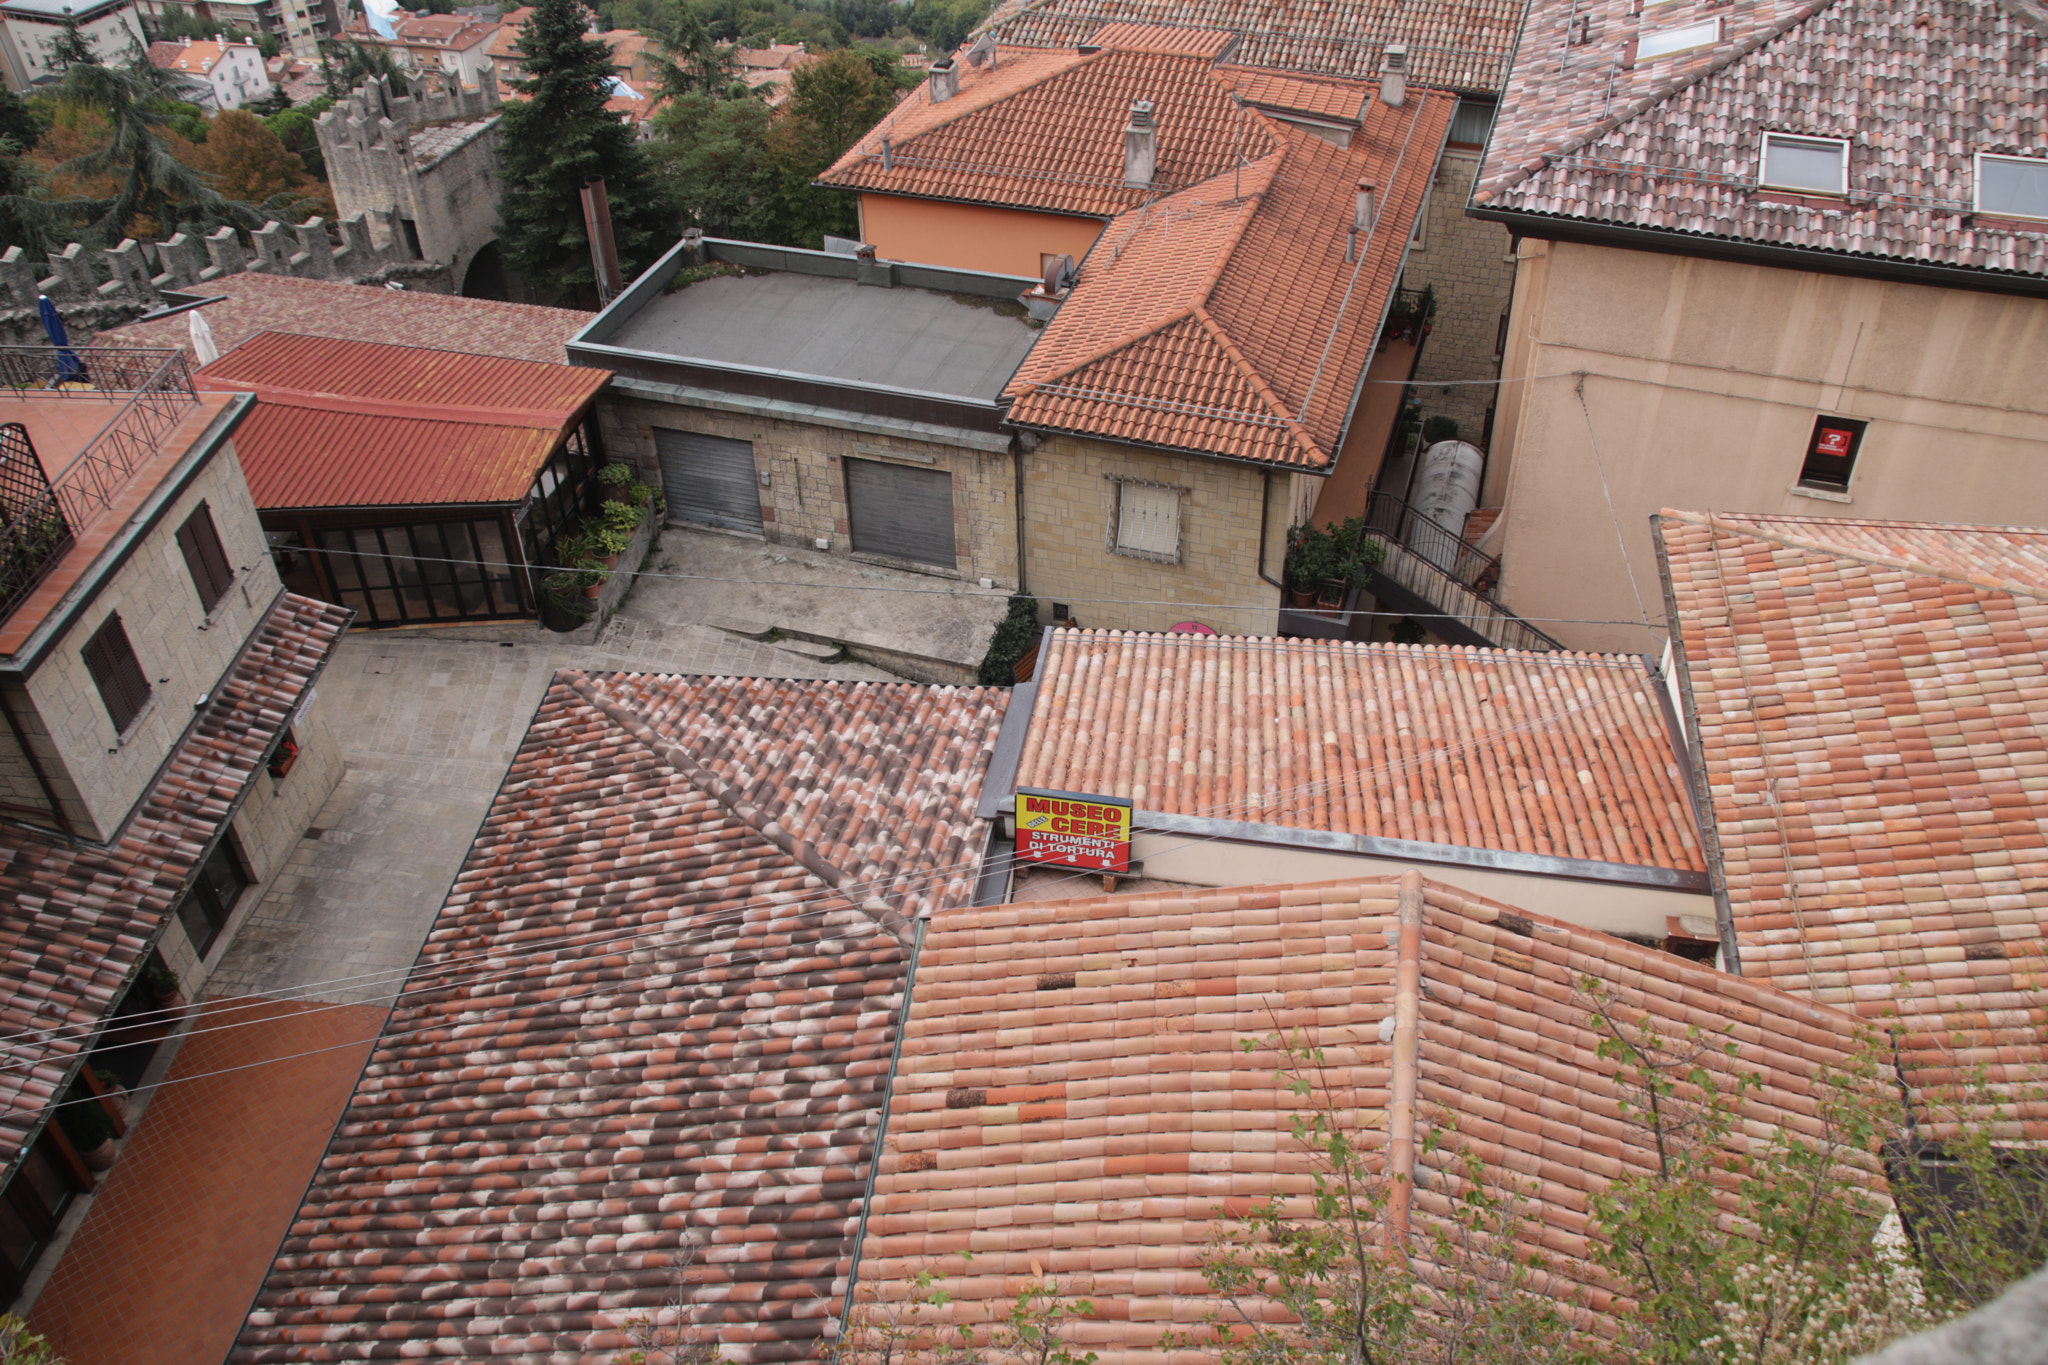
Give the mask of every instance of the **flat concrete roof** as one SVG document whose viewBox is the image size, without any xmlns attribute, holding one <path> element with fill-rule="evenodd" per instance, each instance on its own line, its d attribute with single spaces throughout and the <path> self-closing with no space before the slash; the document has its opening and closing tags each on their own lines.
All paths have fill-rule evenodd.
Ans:
<svg viewBox="0 0 2048 1365">
<path fill-rule="evenodd" d="M 996 311 L 997 301 L 911 287 L 886 287 L 800 273 L 773 273 L 702 280 L 653 300 L 604 339 L 604 345 L 707 362 L 830 378 L 887 388 L 991 401 L 996 399 L 1039 333 L 1022 317 Z"/>
</svg>

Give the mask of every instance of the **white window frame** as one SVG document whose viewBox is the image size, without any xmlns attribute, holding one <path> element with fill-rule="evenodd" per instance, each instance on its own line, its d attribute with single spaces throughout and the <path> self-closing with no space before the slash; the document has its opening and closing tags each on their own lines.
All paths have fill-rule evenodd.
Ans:
<svg viewBox="0 0 2048 1365">
<path fill-rule="evenodd" d="M 1657 60 L 1721 42 L 1723 30 L 1721 16 L 1659 30 L 1638 32 L 1636 60 L 1640 62 Z M 1659 39 L 1674 45 L 1662 46 Z"/>
<path fill-rule="evenodd" d="M 1816 194 L 1839 197 L 1846 195 L 1850 154 L 1850 144 L 1848 139 L 1784 131 L 1764 132 L 1758 166 L 1758 183 L 1760 187 L 1795 193 Z M 1837 185 L 1831 189 L 1819 189 L 1812 186 L 1796 185 L 1772 181 L 1767 178 L 1772 139 L 1819 145 L 1824 144 L 1836 147 L 1840 153 Z"/>
<path fill-rule="evenodd" d="M 2048 217 L 1985 207 L 1982 201 L 1983 163 L 1988 160 L 2024 163 L 2040 167 L 2048 167 L 2048 157 L 2030 157 L 2008 154 L 1980 153 L 1973 157 L 1973 175 L 1972 196 L 1973 212 L 1999 217 L 2026 219 L 2032 221 L 2048 221 Z"/>
<path fill-rule="evenodd" d="M 1141 478 L 1105 475 L 1110 484 L 1109 512 L 1105 546 L 1111 553 L 1158 563 L 1179 564 L 1183 558 L 1183 502 L 1187 489 Z M 1160 495 L 1171 508 L 1172 548 L 1168 551 L 1126 542 L 1125 535 L 1126 498 L 1130 490 L 1141 490 Z M 1160 512 L 1155 511 L 1144 515 L 1158 516 Z"/>
</svg>

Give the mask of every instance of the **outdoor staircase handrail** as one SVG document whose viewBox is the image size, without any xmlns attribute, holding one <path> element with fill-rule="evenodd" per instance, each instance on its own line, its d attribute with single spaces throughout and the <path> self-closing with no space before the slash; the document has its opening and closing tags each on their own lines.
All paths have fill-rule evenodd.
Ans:
<svg viewBox="0 0 2048 1365">
<path fill-rule="evenodd" d="M 1563 650 L 1566 646 L 1509 610 L 1486 584 L 1498 583 L 1502 563 L 1495 557 L 1476 548 L 1393 493 L 1381 490 L 1371 494 L 1365 516 L 1366 529 L 1406 552 L 1405 559 L 1420 564 L 1483 604 L 1493 615 L 1555 650 Z M 1376 571 L 1385 572 L 1388 564 L 1384 561 Z"/>
</svg>

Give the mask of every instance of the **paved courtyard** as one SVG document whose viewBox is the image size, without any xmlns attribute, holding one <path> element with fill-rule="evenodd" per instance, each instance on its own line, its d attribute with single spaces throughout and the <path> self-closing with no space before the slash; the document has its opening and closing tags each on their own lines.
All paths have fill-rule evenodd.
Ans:
<svg viewBox="0 0 2048 1365">
<path fill-rule="evenodd" d="M 703 625 L 680 613 L 701 611 L 709 584 L 687 590 L 650 581 L 641 583 L 596 646 L 568 646 L 541 630 L 515 643 L 464 643 L 393 632 L 350 632 L 318 684 L 322 706 L 342 745 L 348 770 L 307 837 L 239 931 L 206 988 L 209 998 L 268 993 L 366 1004 L 386 1004 L 410 965 L 554 671 L 572 668 L 898 681 L 893 675 L 859 663 L 828 663 Z M 915 588 L 945 587 L 944 581 L 901 574 Z M 751 556 L 763 553 L 758 542 L 737 542 Z M 655 561 L 674 561 L 665 542 Z"/>
</svg>

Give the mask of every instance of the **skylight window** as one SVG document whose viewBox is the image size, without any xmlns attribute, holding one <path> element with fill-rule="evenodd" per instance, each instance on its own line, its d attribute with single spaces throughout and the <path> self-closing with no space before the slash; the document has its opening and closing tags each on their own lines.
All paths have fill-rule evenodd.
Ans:
<svg viewBox="0 0 2048 1365">
<path fill-rule="evenodd" d="M 1981 154 L 1977 157 L 1976 208 L 1978 212 L 2032 218 L 2048 218 L 2048 160 L 2010 157 Z"/>
<path fill-rule="evenodd" d="M 1643 33 L 1638 39 L 1637 60 L 1649 60 L 1716 43 L 1721 38 L 1721 19 L 1717 18 L 1657 31 Z"/>
<path fill-rule="evenodd" d="M 1767 133 L 1764 137 L 1761 183 L 1768 187 L 1831 195 L 1845 194 L 1848 151 L 1847 141 Z"/>
</svg>

